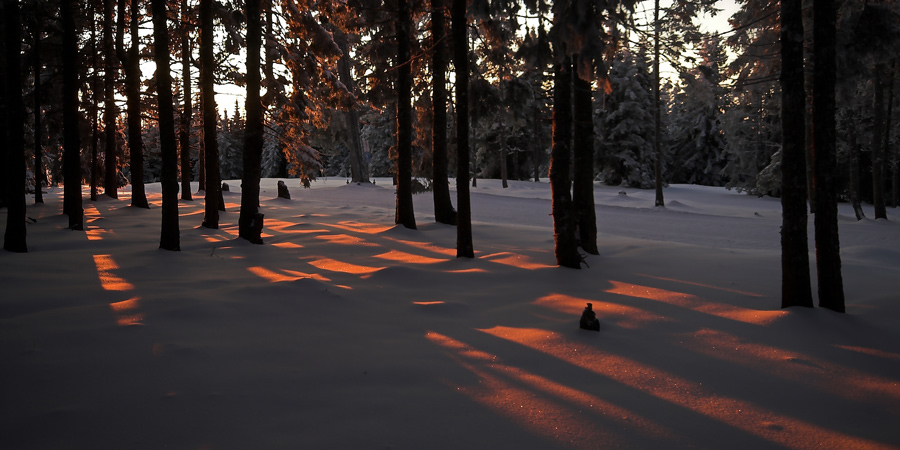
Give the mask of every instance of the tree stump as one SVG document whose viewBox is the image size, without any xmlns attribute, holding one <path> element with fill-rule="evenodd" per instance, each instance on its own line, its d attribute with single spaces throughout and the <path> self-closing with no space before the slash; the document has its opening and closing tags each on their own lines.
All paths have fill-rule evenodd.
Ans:
<svg viewBox="0 0 900 450">
<path fill-rule="evenodd" d="M 277 183 L 277 198 L 291 199 L 291 196 L 289 191 L 286 185 L 283 181 L 279 180 Z"/>
</svg>

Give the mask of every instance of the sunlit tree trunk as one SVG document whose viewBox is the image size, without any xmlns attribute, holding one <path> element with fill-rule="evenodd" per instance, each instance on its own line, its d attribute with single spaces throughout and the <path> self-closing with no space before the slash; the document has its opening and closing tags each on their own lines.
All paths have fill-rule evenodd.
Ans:
<svg viewBox="0 0 900 450">
<path fill-rule="evenodd" d="M 191 126 L 193 113 L 192 103 L 191 61 L 191 46 L 189 32 L 189 23 L 188 0 L 182 0 L 181 7 L 181 32 L 183 103 L 183 107 L 181 116 L 180 137 L 181 189 L 181 199 L 186 200 L 192 200 L 190 183 L 192 174 L 190 153 Z"/>
<path fill-rule="evenodd" d="M 833 0 L 815 0 L 814 5 L 814 63 L 815 67 L 813 79 L 814 105 L 814 164 L 816 196 L 815 219 L 815 235 L 819 306 L 841 312 L 845 311 L 838 228 L 835 133 L 836 21 L 836 7 Z"/>
<path fill-rule="evenodd" d="M 432 171 L 433 177 L 432 185 L 435 217 L 436 222 L 447 224 L 456 224 L 456 212 L 452 205 L 449 188 L 447 130 L 447 90 L 446 85 L 447 53 L 449 48 L 444 41 L 446 36 L 445 4 L 443 0 L 431 0 L 432 38 L 433 93 L 432 97 L 433 117 L 432 135 L 433 163 Z"/>
<path fill-rule="evenodd" d="M 157 66 L 156 75 L 156 82 L 158 97 L 158 116 L 160 135 L 160 148 L 162 163 L 161 173 L 162 205 L 162 216 L 160 242 L 160 249 L 180 251 L 180 239 L 178 209 L 178 161 L 177 142 L 175 132 L 174 110 L 170 69 L 169 38 L 167 24 L 166 0 L 151 0 L 154 34 L 154 58 Z"/>
<path fill-rule="evenodd" d="M 408 0 L 398 0 L 398 18 L 396 35 L 397 45 L 397 60 L 396 64 L 398 101 L 397 102 L 397 175 L 395 223 L 411 229 L 416 229 L 411 187 L 412 169 L 411 159 L 412 155 L 412 118 L 411 103 L 412 87 L 410 41 L 411 25 L 412 21 L 410 7 Z"/>
<path fill-rule="evenodd" d="M 200 0 L 199 10 L 200 26 L 200 86 L 203 123 L 203 146 L 205 169 L 205 213 L 202 226 L 213 229 L 218 229 L 221 188 L 218 167 L 217 126 L 216 122 L 217 118 L 214 87 L 215 61 L 213 55 L 214 38 L 213 29 L 213 18 L 212 14 L 213 0 Z"/>
<path fill-rule="evenodd" d="M 24 134 L 25 130 L 25 115 L 22 94 L 21 46 L 22 42 L 20 17 L 18 1 L 5 1 L 2 23 L 4 28 L 6 68 L 6 105 L 7 135 L 4 145 L 8 146 L 5 164 L 8 168 L 7 185 L 7 220 L 3 248 L 8 251 L 22 253 L 27 252 L 26 229 L 25 175 L 26 171 Z"/>
<path fill-rule="evenodd" d="M 64 165 L 64 212 L 68 217 L 68 228 L 75 230 L 83 230 L 83 205 L 81 189 L 82 176 L 81 171 L 79 119 L 78 102 L 78 88 L 77 35 L 73 10 L 75 0 L 61 0 L 61 20 L 63 31 L 62 42 L 63 88 Z"/>
<path fill-rule="evenodd" d="M 468 53 L 469 49 L 467 37 L 466 0 L 452 0 L 451 11 L 451 29 L 454 52 L 453 62 L 455 67 L 456 83 L 456 106 L 457 116 L 456 120 L 457 156 L 457 178 L 456 182 L 457 194 L 457 257 L 474 258 L 474 251 L 471 220 L 470 192 L 468 183 L 469 173 L 469 95 L 468 91 L 469 79 Z"/>
<path fill-rule="evenodd" d="M 140 80 L 139 19 L 140 0 L 130 0 L 130 23 L 129 28 L 131 39 L 131 46 L 126 57 L 125 78 L 125 86 L 130 164 L 132 192 L 131 206 L 141 208 L 150 208 L 146 196 L 144 181 L 144 168 L 142 132 Z M 121 0 L 120 8 L 124 8 L 126 0 Z"/>
<path fill-rule="evenodd" d="M 597 236 L 596 213 L 594 198 L 594 139 L 592 113 L 593 108 L 591 82 L 583 79 L 576 75 L 574 79 L 574 88 L 575 94 L 573 98 L 574 124 L 574 162 L 573 201 L 576 212 L 579 245 L 587 253 L 597 255 L 599 251 L 597 245 Z"/>
<path fill-rule="evenodd" d="M 782 308 L 794 306 L 813 307 L 811 288 L 807 230 L 808 226 L 805 160 L 805 96 L 803 62 L 803 32 L 801 0 L 781 0 L 781 50 L 782 63 L 781 80 L 782 102 L 782 220 L 781 240 L 782 252 Z"/>
<path fill-rule="evenodd" d="M 118 115 L 115 99 L 115 85 L 117 77 L 117 59 L 114 46 L 113 35 L 115 12 L 115 0 L 104 0 L 103 44 L 104 54 L 104 113 L 103 117 L 104 125 L 104 186 L 105 194 L 112 198 L 118 198 L 117 191 L 118 177 L 117 152 L 117 124 L 116 119 Z"/>
<path fill-rule="evenodd" d="M 42 88 L 41 84 L 42 66 L 40 54 L 41 20 L 36 18 L 34 21 L 33 52 L 33 65 L 34 87 L 33 97 L 34 105 L 33 109 L 34 119 L 34 129 L 33 131 L 34 143 L 33 151 L 34 155 L 34 174 L 35 204 L 43 204 L 42 189 L 45 183 L 43 162 L 42 117 L 42 106 L 41 102 Z"/>
<path fill-rule="evenodd" d="M 570 172 L 572 146 L 572 68 L 571 61 L 567 56 L 562 63 L 557 63 L 555 70 L 554 83 L 553 127 L 553 143 L 551 151 L 550 174 L 555 250 L 557 264 L 564 267 L 580 269 L 581 263 L 575 229 L 576 225 L 575 211 L 572 199 Z"/>
<path fill-rule="evenodd" d="M 262 41 L 262 33 L 260 0 L 246 0 L 247 26 L 247 57 L 246 70 L 247 90 L 245 130 L 245 137 L 243 151 L 242 189 L 239 222 L 239 236 L 255 244 L 262 244 L 261 231 L 263 227 L 263 214 L 259 213 L 259 202 L 261 163 L 261 158 L 263 143 L 263 128 L 262 105 L 260 97 L 261 69 L 260 56 Z"/>
</svg>

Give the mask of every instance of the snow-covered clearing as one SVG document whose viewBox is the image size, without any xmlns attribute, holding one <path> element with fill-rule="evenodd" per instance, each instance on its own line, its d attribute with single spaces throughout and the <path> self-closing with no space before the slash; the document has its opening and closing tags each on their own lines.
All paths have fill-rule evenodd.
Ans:
<svg viewBox="0 0 900 450">
<path fill-rule="evenodd" d="M 302 190 L 298 180 L 288 180 L 293 200 L 275 199 L 275 180 L 263 180 L 264 246 L 236 240 L 239 192 L 226 193 L 227 208 L 218 231 L 200 228 L 204 201 L 180 202 L 182 252 L 159 251 L 159 185 L 149 185 L 152 210 L 129 208 L 129 190 L 120 191 L 120 200 L 85 201 L 87 232 L 69 232 L 61 212 L 61 189 L 45 195 L 46 206 L 28 206 L 28 254 L 0 253 L 0 449 L 609 449 L 813 449 L 900 448 L 900 212 L 889 209 L 889 220 L 855 222 L 848 205 L 841 205 L 841 238 L 847 315 L 818 308 L 780 310 L 780 202 L 713 188 L 674 185 L 666 190 L 667 208 L 652 208 L 653 192 L 596 186 L 601 256 L 587 257 L 588 269 L 555 268 L 548 184 L 515 181 L 505 190 L 494 180 L 479 180 L 472 194 L 475 260 L 455 258 L 456 228 L 433 223 L 430 193 L 415 196 L 418 231 L 394 227 L 394 195 L 388 179 L 360 186 L 331 178 Z M 578 318 L 586 302 L 592 302 L 602 323 L 600 333 L 578 329 Z"/>
</svg>

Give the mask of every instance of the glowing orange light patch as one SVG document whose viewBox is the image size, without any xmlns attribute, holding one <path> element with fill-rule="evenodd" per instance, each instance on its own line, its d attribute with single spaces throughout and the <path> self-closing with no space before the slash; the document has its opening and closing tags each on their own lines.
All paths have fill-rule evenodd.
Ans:
<svg viewBox="0 0 900 450">
<path fill-rule="evenodd" d="M 195 210 L 197 211 L 187 212 L 182 212 L 178 215 L 181 217 L 185 217 L 195 215 L 197 215 L 205 213 L 205 211 L 203 210 Z"/>
<path fill-rule="evenodd" d="M 134 297 L 124 301 L 110 303 L 110 308 L 116 316 L 116 321 L 117 325 L 122 326 L 141 325 L 144 317 L 144 314 L 133 312 L 139 308 L 139 297 Z"/>
<path fill-rule="evenodd" d="M 636 274 L 638 275 L 649 278 L 666 281 L 670 281 L 679 283 L 707 288 L 728 292 L 736 293 L 754 297 L 764 297 L 764 295 L 752 292 L 744 291 L 712 285 L 701 283 L 682 280 L 671 278 L 653 276 L 645 274 Z"/>
<path fill-rule="evenodd" d="M 101 285 L 105 290 L 114 291 L 125 291 L 133 289 L 133 285 L 122 278 L 113 274 L 112 271 L 118 269 L 119 267 L 109 254 L 103 255 L 93 255 L 96 268 Z"/>
<path fill-rule="evenodd" d="M 302 245 L 291 242 L 281 242 L 277 243 L 273 243 L 272 246 L 279 248 L 288 249 L 296 249 L 303 248 L 303 246 Z"/>
<path fill-rule="evenodd" d="M 389 240 L 420 249 L 443 255 L 455 257 L 457 250 L 453 248 L 442 247 L 429 243 L 397 239 L 397 238 L 386 236 L 385 239 Z"/>
<path fill-rule="evenodd" d="M 836 345 L 836 347 L 855 352 L 860 353 L 879 358 L 896 361 L 900 361 L 900 354 L 874 349 L 856 346 Z"/>
<path fill-rule="evenodd" d="M 328 234 L 316 236 L 316 239 L 324 240 L 334 244 L 360 246 L 378 246 L 378 244 L 368 242 L 358 237 L 345 234 Z"/>
<path fill-rule="evenodd" d="M 434 305 L 445 304 L 445 302 L 443 301 L 413 301 L 412 303 L 416 305 L 424 305 L 422 306 Z"/>
<path fill-rule="evenodd" d="M 693 295 L 656 288 L 609 280 L 613 287 L 604 292 L 658 301 L 676 306 L 719 317 L 756 325 L 766 325 L 771 323 L 787 314 L 787 311 L 766 311 L 750 309 L 718 303 L 707 302 Z"/>
<path fill-rule="evenodd" d="M 352 264 L 343 262 L 328 258 L 321 258 L 321 259 L 310 261 L 309 264 L 320 269 L 335 272 L 340 272 L 358 275 L 368 275 L 384 269 L 386 267 L 374 267 Z"/>
<path fill-rule="evenodd" d="M 324 233 L 329 231 L 324 229 L 308 230 L 292 229 L 293 227 L 297 227 L 299 224 L 277 219 L 264 219 L 264 227 L 277 233 L 292 234 Z"/>
<path fill-rule="evenodd" d="M 448 273 L 485 273 L 488 271 L 487 270 L 480 268 L 468 268 L 470 269 L 466 269 L 450 270 L 446 272 Z"/>
<path fill-rule="evenodd" d="M 327 282 L 331 281 L 330 279 L 319 274 L 313 273 L 308 273 L 297 271 L 285 269 L 282 271 L 302 278 L 308 278 L 313 279 L 318 281 Z"/>
<path fill-rule="evenodd" d="M 575 315 L 581 313 L 585 307 L 586 303 L 592 303 L 592 308 L 601 320 L 613 320 L 622 328 L 636 329 L 644 327 L 651 323 L 667 321 L 671 319 L 635 307 L 602 301 L 575 297 L 562 294 L 551 294 L 535 300 L 533 304 L 552 309 L 570 315 Z"/>
<path fill-rule="evenodd" d="M 512 341 L 599 374 L 625 385 L 678 405 L 789 448 L 809 449 L 820 448 L 824 442 L 831 448 L 852 448 L 887 449 L 895 447 L 877 442 L 845 434 L 767 410 L 747 401 L 717 395 L 696 383 L 644 364 L 577 342 L 568 341 L 557 333 L 545 330 L 496 326 L 494 328 L 479 330 L 488 334 Z M 767 426 L 773 423 L 781 425 L 777 429 Z"/>
<path fill-rule="evenodd" d="M 294 281 L 303 277 L 297 276 L 292 276 L 279 273 L 263 267 L 257 266 L 252 267 L 248 267 L 247 270 L 255 275 L 259 277 L 267 280 L 272 283 L 288 281 Z"/>
<path fill-rule="evenodd" d="M 408 253 L 394 250 L 389 251 L 378 255 L 374 257 L 386 260 L 414 264 L 433 264 L 447 261 L 443 259 L 432 258 Z"/>
<path fill-rule="evenodd" d="M 322 224 L 324 225 L 348 231 L 366 234 L 377 234 L 391 229 L 394 226 L 389 226 L 351 221 L 342 221 L 336 224 Z"/>
<path fill-rule="evenodd" d="M 502 252 L 483 256 L 481 258 L 488 260 L 492 262 L 519 268 L 529 270 L 533 270 L 556 267 L 557 266 L 548 265 L 534 262 L 528 257 L 524 255 L 508 252 Z"/>
</svg>

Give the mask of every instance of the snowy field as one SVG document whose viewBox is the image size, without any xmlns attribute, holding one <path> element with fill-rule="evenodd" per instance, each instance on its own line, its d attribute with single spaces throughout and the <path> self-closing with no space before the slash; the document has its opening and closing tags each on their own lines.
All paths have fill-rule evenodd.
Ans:
<svg viewBox="0 0 900 450">
<path fill-rule="evenodd" d="M 61 212 L 61 188 L 46 195 L 43 207 L 28 199 L 28 254 L 0 253 L 0 449 L 182 449 L 186 450 L 253 449 L 899 449 L 900 437 L 900 211 L 889 209 L 889 220 L 856 222 L 848 205 L 839 206 L 847 315 L 818 308 L 780 310 L 780 202 L 715 188 L 676 185 L 666 189 L 667 208 L 653 208 L 653 192 L 596 186 L 600 255 L 587 257 L 584 270 L 555 268 L 548 183 L 514 182 L 504 190 L 496 180 L 480 180 L 472 193 L 475 260 L 455 258 L 455 228 L 434 223 L 431 193 L 414 196 L 418 231 L 394 227 L 394 194 L 388 179 L 361 186 L 330 178 L 301 189 L 298 180 L 288 180 L 293 200 L 275 199 L 275 180 L 263 180 L 261 210 L 265 215 L 264 246 L 236 239 L 240 181 L 232 181 L 219 231 L 200 228 L 204 201 L 180 202 L 182 252 L 158 251 L 160 216 L 159 184 L 148 186 L 152 210 L 129 208 L 129 190 L 120 191 L 120 200 L 85 201 L 87 232 L 69 232 Z M 601 322 L 601 332 L 578 330 L 578 318 L 586 302 L 592 302 Z M 6 209 L 0 211 L 0 229 L 5 229 Z"/>
</svg>

